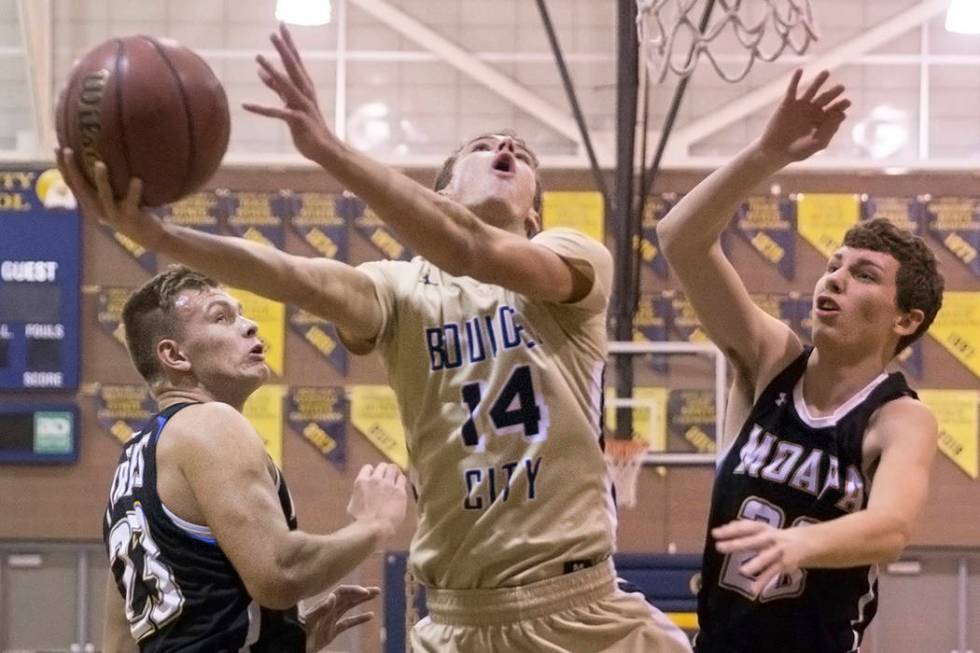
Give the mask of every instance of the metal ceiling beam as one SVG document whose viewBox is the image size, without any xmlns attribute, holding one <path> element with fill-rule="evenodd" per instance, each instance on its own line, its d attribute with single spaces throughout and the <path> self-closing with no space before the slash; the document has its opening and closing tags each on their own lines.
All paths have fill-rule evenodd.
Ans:
<svg viewBox="0 0 980 653">
<path fill-rule="evenodd" d="M 357 7 L 405 37 L 442 58 L 447 63 L 499 95 L 569 139 L 581 145 L 581 139 L 578 127 L 570 115 L 558 109 L 554 105 L 477 58 L 472 52 L 465 50 L 411 16 L 384 0 L 349 0 L 349 4 Z"/>
<path fill-rule="evenodd" d="M 875 27 L 827 52 L 813 57 L 803 67 L 807 78 L 822 69 L 833 69 L 852 62 L 858 57 L 906 33 L 949 8 L 949 0 L 925 0 Z M 702 139 L 772 103 L 784 94 L 790 75 L 782 76 L 720 109 L 692 122 L 676 132 L 669 150 L 671 159 L 686 157 L 692 145 Z"/>
<path fill-rule="evenodd" d="M 51 152 L 55 144 L 52 83 L 53 75 L 52 48 L 52 11 L 51 0 L 18 0 L 17 4 L 24 50 L 24 55 L 34 119 L 35 132 L 37 136 L 37 148 L 44 153 Z"/>
</svg>

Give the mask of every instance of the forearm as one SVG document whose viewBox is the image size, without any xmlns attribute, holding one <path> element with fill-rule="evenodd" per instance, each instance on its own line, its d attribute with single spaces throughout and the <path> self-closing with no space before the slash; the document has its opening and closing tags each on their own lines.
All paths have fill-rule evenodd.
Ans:
<svg viewBox="0 0 980 653">
<path fill-rule="evenodd" d="M 297 531 L 290 532 L 278 550 L 277 566 L 281 576 L 288 581 L 280 585 L 288 596 L 282 598 L 286 603 L 292 605 L 304 598 L 318 594 L 332 587 L 361 563 L 378 547 L 384 536 L 380 525 L 357 521 L 335 532 L 325 535 L 314 535 Z"/>
<path fill-rule="evenodd" d="M 424 256 L 439 268 L 454 274 L 461 274 L 473 259 L 471 252 L 474 244 L 480 241 L 485 225 L 465 207 L 422 186 L 413 180 L 357 151 L 335 138 L 324 146 L 316 161 L 345 187 L 366 202 L 383 221 L 394 229 L 411 248 Z"/>
<path fill-rule="evenodd" d="M 680 200 L 657 226 L 657 234 L 668 258 L 686 253 L 704 254 L 718 241 L 722 232 L 749 191 L 786 165 L 786 161 L 765 153 L 758 143 L 753 143 L 743 150 L 733 159 L 706 178 Z"/>
<path fill-rule="evenodd" d="M 895 561 L 900 556 L 909 539 L 909 528 L 903 520 L 887 513 L 866 509 L 831 521 L 799 527 L 806 536 L 807 551 L 799 565 L 804 568 L 843 568 Z"/>
</svg>

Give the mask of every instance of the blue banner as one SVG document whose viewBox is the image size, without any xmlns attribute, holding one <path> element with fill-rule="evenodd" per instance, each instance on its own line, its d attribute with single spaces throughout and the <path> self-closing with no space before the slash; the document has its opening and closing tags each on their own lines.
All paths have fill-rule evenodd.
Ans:
<svg viewBox="0 0 980 653">
<path fill-rule="evenodd" d="M 346 425 L 349 420 L 350 406 L 343 387 L 318 387 L 298 386 L 289 388 L 286 416 L 286 420 L 290 428 L 299 434 L 338 469 L 344 469 L 346 462 Z"/>
<path fill-rule="evenodd" d="M 245 239 L 283 249 L 284 245 L 284 222 L 290 218 L 294 209 L 294 205 L 288 192 L 272 193 L 262 193 L 219 191 L 224 222 L 230 232 Z"/>
<path fill-rule="evenodd" d="M 299 193 L 292 197 L 293 207 L 290 225 L 303 240 L 323 257 L 344 262 L 349 261 L 349 242 L 347 224 L 344 214 L 344 200 L 342 195 L 319 193 Z"/>
<path fill-rule="evenodd" d="M 980 257 L 977 252 L 980 248 L 980 202 L 977 198 L 954 197 L 929 200 L 925 205 L 925 217 L 929 231 L 959 260 L 976 276 L 980 278 Z"/>
<path fill-rule="evenodd" d="M 672 312 L 670 300 L 659 295 L 641 295 L 638 304 L 638 310 L 634 319 L 634 341 L 664 342 L 669 340 L 668 319 Z M 652 368 L 659 373 L 666 373 L 668 366 L 668 356 L 661 354 L 654 354 L 647 357 Z"/>
<path fill-rule="evenodd" d="M 361 200 L 353 196 L 345 197 L 345 211 L 354 227 L 362 235 L 387 259 L 408 261 L 414 256 L 413 252 L 398 240 L 391 229 Z"/>
<path fill-rule="evenodd" d="M 219 233 L 222 214 L 221 200 L 215 192 L 200 192 L 168 205 L 161 206 L 153 209 L 154 213 L 165 222 L 190 228 L 212 234 Z"/>
<path fill-rule="evenodd" d="M 122 320 L 122 314 L 125 303 L 136 288 L 130 287 L 105 286 L 98 289 L 97 300 L 97 320 L 100 328 L 122 346 L 126 347 L 124 327 Z"/>
<path fill-rule="evenodd" d="M 333 324 L 327 320 L 291 305 L 288 308 L 288 322 L 291 328 L 297 333 L 336 369 L 346 376 L 348 370 L 349 355 L 345 347 L 341 344 Z"/>
<path fill-rule="evenodd" d="M 861 195 L 861 220 L 869 220 L 875 218 L 886 218 L 894 224 L 899 227 L 921 236 L 923 232 L 922 205 L 916 198 L 886 197 L 871 197 L 867 195 Z"/>
<path fill-rule="evenodd" d="M 668 434 L 668 452 L 714 453 L 716 449 L 716 410 L 714 392 L 710 390 L 670 390 L 667 404 Z"/>
<path fill-rule="evenodd" d="M 785 279 L 793 279 L 795 274 L 795 253 L 797 226 L 796 202 L 787 198 L 769 197 L 753 197 L 742 204 L 737 211 L 732 223 L 733 230 L 740 236 L 766 261 L 775 267 Z"/>
</svg>

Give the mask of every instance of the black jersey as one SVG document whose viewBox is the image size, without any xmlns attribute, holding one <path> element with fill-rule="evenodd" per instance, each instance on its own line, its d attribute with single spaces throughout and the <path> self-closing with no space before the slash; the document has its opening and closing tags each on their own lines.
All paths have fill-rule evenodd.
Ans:
<svg viewBox="0 0 980 653">
<path fill-rule="evenodd" d="M 298 620 L 296 607 L 283 611 L 261 608 L 249 595 L 239 575 L 207 527 L 186 522 L 164 507 L 157 492 L 156 449 L 159 438 L 165 436 L 165 425 L 173 415 L 189 404 L 172 405 L 156 415 L 124 445 L 112 485 L 104 522 L 103 535 L 116 585 L 123 597 L 130 630 L 142 653 L 251 651 L 302 652 L 305 648 L 305 632 Z M 296 528 L 296 516 L 286 483 L 277 469 L 278 496 L 291 530 Z"/>
<path fill-rule="evenodd" d="M 865 508 L 872 479 L 862 471 L 862 443 L 869 419 L 886 402 L 905 396 L 916 396 L 900 373 L 881 375 L 829 417 L 810 418 L 802 399 L 802 378 L 812 348 L 808 349 L 774 378 L 756 402 L 738 436 L 718 468 L 713 492 L 702 569 L 702 587 L 698 596 L 699 633 L 695 649 L 701 653 L 846 653 L 858 650 L 864 630 L 877 608 L 877 566 L 838 569 L 809 569 L 782 576 L 755 597 L 750 590 L 751 579 L 739 573 L 740 566 L 753 556 L 748 552 L 725 555 L 718 553 L 710 530 L 739 518 L 760 520 L 781 528 L 831 520 Z"/>
</svg>

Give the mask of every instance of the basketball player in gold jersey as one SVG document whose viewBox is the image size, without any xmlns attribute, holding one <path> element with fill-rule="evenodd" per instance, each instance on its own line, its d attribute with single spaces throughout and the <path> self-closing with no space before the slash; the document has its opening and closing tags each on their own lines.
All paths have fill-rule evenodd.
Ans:
<svg viewBox="0 0 980 653">
<path fill-rule="evenodd" d="M 113 202 L 103 167 L 99 173 L 99 217 L 143 246 L 184 262 L 230 285 L 293 304 L 334 321 L 349 349 L 360 354 L 379 349 L 399 403 L 418 498 L 418 525 L 411 549 L 411 570 L 428 589 L 429 617 L 417 625 L 410 636 L 415 651 L 631 651 L 690 651 L 685 635 L 638 595 L 618 591 L 612 561 L 617 516 L 601 450 L 600 411 L 606 344 L 606 312 L 612 280 L 611 254 L 601 244 L 567 228 L 540 231 L 540 192 L 536 158 L 520 139 L 506 133 L 491 133 L 469 142 L 451 156 L 433 192 L 345 145 L 325 125 L 311 80 L 285 27 L 271 37 L 286 72 L 259 56 L 259 77 L 280 97 L 282 107 L 246 105 L 247 110 L 287 122 L 297 149 L 361 198 L 421 256 L 410 262 L 380 261 L 353 268 L 337 261 L 297 257 L 238 238 L 214 236 L 165 224 L 139 208 L 140 181 L 133 179 L 127 199 Z"/>
</svg>

